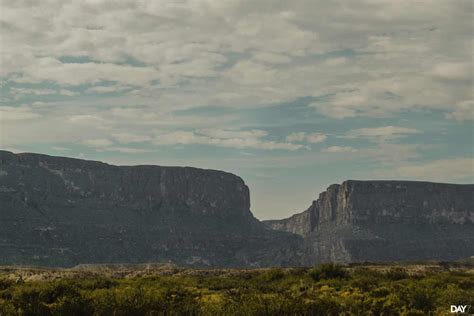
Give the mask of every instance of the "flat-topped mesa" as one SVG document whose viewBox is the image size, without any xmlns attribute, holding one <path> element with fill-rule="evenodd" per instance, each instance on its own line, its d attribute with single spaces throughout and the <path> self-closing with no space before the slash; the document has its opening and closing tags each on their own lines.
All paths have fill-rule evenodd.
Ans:
<svg viewBox="0 0 474 316">
<path fill-rule="evenodd" d="M 99 204 L 126 204 L 131 210 L 157 212 L 163 211 L 170 212 L 186 211 L 195 214 L 222 216 L 233 216 L 251 218 L 249 191 L 242 179 L 232 174 L 221 171 L 200 169 L 188 167 L 136 166 L 114 166 L 99 162 L 34 154 L 15 154 L 8 152 L 0 151 L 1 181 L 3 191 L 15 190 L 16 181 L 20 182 L 25 194 L 22 198 L 27 200 L 33 192 L 41 191 L 42 196 L 47 202 L 56 196 L 60 195 L 71 203 L 85 202 L 96 199 Z"/>
<path fill-rule="evenodd" d="M 459 224 L 474 222 L 474 185 L 466 185 L 408 181 L 360 181 L 348 180 L 339 185 L 331 185 L 325 192 L 321 193 L 314 209 L 319 225 L 330 222 L 340 225 L 352 224 L 359 225 L 365 224 L 416 223 L 430 223 L 447 222 Z"/>
<path fill-rule="evenodd" d="M 117 263 L 172 262 L 179 265 L 195 266 L 236 267 L 294 265 L 299 263 L 294 249 L 302 242 L 298 236 L 269 230 L 254 218 L 250 210 L 249 190 L 241 178 L 226 172 L 185 167 L 139 166 L 114 166 L 99 162 L 34 154 L 15 154 L 0 150 L 0 264 L 19 264 L 61 266 L 72 266 L 83 263 Z"/>
<path fill-rule="evenodd" d="M 310 263 L 329 261 L 344 261 L 429 260 L 451 260 L 474 255 L 474 185 L 470 184 L 465 185 L 407 181 L 359 181 L 349 180 L 342 183 L 329 186 L 307 210 L 286 219 L 264 222 L 273 229 L 299 234 L 305 238 L 307 246 L 306 253 Z"/>
<path fill-rule="evenodd" d="M 348 181 L 330 186 L 306 211 L 283 220 L 265 221 L 266 226 L 254 218 L 250 210 L 249 190 L 241 178 L 226 172 L 183 167 L 139 166 L 114 166 L 99 162 L 34 154 L 15 154 L 0 150 L 0 264 L 15 264 L 61 266 L 72 266 L 83 263 L 173 263 L 179 265 L 202 267 L 248 267 L 309 265 L 324 262 L 454 260 L 474 255 L 474 185 L 464 185 L 403 181 Z"/>
</svg>

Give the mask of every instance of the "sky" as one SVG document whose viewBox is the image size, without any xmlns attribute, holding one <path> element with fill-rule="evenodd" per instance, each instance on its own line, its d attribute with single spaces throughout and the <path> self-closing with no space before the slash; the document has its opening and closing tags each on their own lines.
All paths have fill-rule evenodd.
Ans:
<svg viewBox="0 0 474 316">
<path fill-rule="evenodd" d="M 465 183 L 474 183 L 473 0 L 438 0 L 270 1 L 266 0 L 86 1 L 0 1 L 0 148 L 16 152 L 32 152 L 102 161 L 120 165 L 149 164 L 198 167 L 228 171 L 241 176 L 250 188 L 252 213 L 259 219 L 282 218 L 304 210 L 331 184 L 350 179 L 397 179 Z"/>
</svg>

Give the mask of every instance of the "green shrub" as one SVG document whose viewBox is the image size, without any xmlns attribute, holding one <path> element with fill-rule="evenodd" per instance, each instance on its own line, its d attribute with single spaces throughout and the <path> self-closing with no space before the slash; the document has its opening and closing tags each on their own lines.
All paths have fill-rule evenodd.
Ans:
<svg viewBox="0 0 474 316">
<path fill-rule="evenodd" d="M 11 302 L 1 299 L 0 300 L 0 315 L 6 315 L 4 316 L 10 315 L 14 315 L 16 314 L 16 310 L 14 306 Z"/>
<path fill-rule="evenodd" d="M 0 278 L 0 291 L 3 290 L 4 290 L 14 285 L 16 283 L 13 280 L 4 278 Z"/>
<path fill-rule="evenodd" d="M 344 269 L 341 265 L 330 263 L 326 264 L 323 264 L 316 268 L 311 269 L 309 272 L 310 276 L 313 280 L 318 281 L 326 279 L 344 279 L 348 278 L 349 275 Z"/>
<path fill-rule="evenodd" d="M 260 276 L 259 279 L 265 282 L 272 282 L 283 279 L 285 276 L 284 270 L 276 268 L 275 269 L 271 269 L 263 272 Z"/>
<path fill-rule="evenodd" d="M 385 272 L 384 275 L 387 279 L 397 281 L 395 280 L 400 280 L 409 278 L 409 275 L 405 269 L 398 267 L 394 268 L 392 268 Z"/>
<path fill-rule="evenodd" d="M 364 291 L 370 291 L 375 288 L 377 288 L 380 284 L 382 280 L 383 279 L 379 276 L 375 274 L 367 273 L 369 274 L 356 274 L 352 276 L 352 280 L 349 284 L 353 287 L 358 288 Z"/>
<path fill-rule="evenodd" d="M 306 305 L 302 298 L 298 296 L 294 296 L 288 293 L 276 293 L 266 294 L 255 291 L 245 291 L 235 290 L 233 291 L 227 291 L 223 300 L 218 309 L 213 309 L 213 314 L 224 315 L 278 315 L 305 315 L 305 311 Z"/>
</svg>

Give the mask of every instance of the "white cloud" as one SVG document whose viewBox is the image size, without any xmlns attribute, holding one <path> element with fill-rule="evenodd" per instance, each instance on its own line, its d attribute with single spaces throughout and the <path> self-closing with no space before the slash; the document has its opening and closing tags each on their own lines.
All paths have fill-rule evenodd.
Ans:
<svg viewBox="0 0 474 316">
<path fill-rule="evenodd" d="M 268 135 L 268 131 L 258 130 L 257 129 L 246 131 L 235 130 L 213 129 L 199 129 L 199 134 L 215 138 L 227 139 L 232 138 L 259 138 L 264 137 Z"/>
<path fill-rule="evenodd" d="M 137 143 L 150 141 L 152 138 L 148 135 L 139 135 L 131 133 L 123 132 L 118 132 L 120 133 L 116 133 L 112 134 L 112 137 L 118 141 L 120 143 L 128 144 L 129 143 Z"/>
<path fill-rule="evenodd" d="M 296 133 L 292 133 L 285 138 L 289 142 L 301 142 L 306 140 L 308 143 L 312 143 L 312 144 L 324 142 L 327 138 L 327 135 L 319 133 L 294 132 Z"/>
<path fill-rule="evenodd" d="M 270 52 L 266 52 L 265 51 L 261 52 L 258 52 L 252 57 L 259 62 L 269 63 L 272 64 L 285 64 L 291 62 L 292 60 L 291 58 L 287 56 L 282 54 L 278 54 Z"/>
<path fill-rule="evenodd" d="M 422 180 L 428 181 L 449 182 L 466 181 L 470 182 L 474 181 L 474 176 L 473 172 L 474 168 L 474 158 L 460 157 L 458 158 L 453 158 L 436 160 L 420 163 L 407 163 L 388 169 L 378 170 L 375 174 L 380 177 L 399 178 Z"/>
<path fill-rule="evenodd" d="M 463 81 L 470 81 L 472 76 L 472 6 L 469 0 L 449 1 L 374 1 L 364 0 L 347 3 L 320 1 L 304 1 L 276 3 L 232 0 L 222 3 L 205 0 L 175 2 L 117 1 L 66 2 L 46 1 L 35 3 L 3 2 L 2 9 L 1 73 L 12 81 L 25 82 L 53 82 L 63 86 L 89 84 L 88 92 L 127 92 L 129 104 L 152 104 L 159 109 L 208 105 L 253 107 L 310 96 L 332 95 L 326 103 L 317 102 L 313 105 L 321 114 L 336 118 L 363 116 L 375 117 L 393 115 L 409 108 L 440 109 L 450 114 L 453 105 L 471 98 L 471 87 Z M 354 56 L 331 56 L 335 52 L 355 52 Z M 102 85 L 102 81 L 117 82 L 116 89 Z M 122 88 L 128 85 L 137 87 L 133 92 Z M 65 57 L 77 58 L 69 62 Z"/>
<path fill-rule="evenodd" d="M 10 88 L 10 93 L 13 95 L 14 99 L 19 99 L 24 96 L 29 95 L 29 96 L 33 95 L 35 96 L 52 95 L 71 96 L 75 96 L 79 94 L 77 93 L 67 89 L 58 89 L 60 90 L 52 89 L 44 89 L 22 88 L 18 88 L 12 87 L 14 88 Z"/>
<path fill-rule="evenodd" d="M 22 106 L 22 107 L 0 106 L 0 122 L 4 123 L 7 121 L 19 121 L 35 119 L 40 117 L 41 115 L 32 111 L 31 108 Z"/>
<path fill-rule="evenodd" d="M 323 134 L 317 133 L 311 133 L 306 136 L 307 141 L 310 143 L 319 143 L 324 142 L 327 138 L 327 136 Z"/>
<path fill-rule="evenodd" d="M 294 132 L 296 133 L 292 133 L 286 137 L 286 140 L 289 142 L 300 142 L 304 140 L 306 136 L 306 133 L 304 132 Z"/>
<path fill-rule="evenodd" d="M 329 153 L 354 153 L 358 150 L 349 146 L 332 146 L 330 147 L 329 147 L 322 149 L 322 152 Z"/>
<path fill-rule="evenodd" d="M 75 96 L 79 95 L 78 93 L 67 89 L 60 89 L 58 93 L 59 95 L 68 96 Z"/>
<path fill-rule="evenodd" d="M 428 145 L 424 146 L 415 144 L 397 144 L 380 142 L 368 147 L 360 146 L 356 148 L 349 146 L 330 146 L 321 150 L 322 153 L 345 154 L 350 153 L 350 155 L 339 155 L 338 158 L 342 158 L 348 160 L 361 159 L 365 161 L 371 161 L 376 166 L 383 166 L 389 169 L 398 164 L 405 162 L 411 162 L 415 161 L 421 157 L 419 149 L 429 146 Z"/>
<path fill-rule="evenodd" d="M 69 151 L 70 149 L 65 147 L 59 146 L 52 146 L 51 148 L 56 151 L 62 151 L 60 152 Z"/>
<path fill-rule="evenodd" d="M 324 61 L 324 65 L 329 66 L 339 66 L 343 64 L 347 61 L 347 58 L 343 57 L 339 57 L 335 58 L 330 58 Z"/>
<path fill-rule="evenodd" d="M 474 100 L 465 100 L 467 101 L 462 101 L 456 104 L 452 112 L 447 114 L 448 117 L 451 118 L 455 119 L 459 121 L 470 120 L 474 120 Z"/>
<path fill-rule="evenodd" d="M 75 124 L 90 125 L 96 125 L 103 124 L 107 121 L 101 117 L 96 115 L 86 114 L 80 114 L 78 115 L 73 115 L 68 117 L 67 120 L 71 123 Z"/>
<path fill-rule="evenodd" d="M 158 78 L 156 70 L 151 67 L 137 67 L 107 63 L 62 63 L 56 59 L 48 57 L 38 58 L 36 63 L 23 69 L 22 75 L 12 80 L 22 83 L 35 83 L 49 81 L 68 86 L 71 85 L 77 85 L 91 83 L 98 83 L 102 81 L 116 81 L 124 84 L 135 85 L 145 85 L 154 79 Z"/>
<path fill-rule="evenodd" d="M 98 148 L 102 148 L 107 147 L 113 144 L 113 142 L 107 139 L 89 139 L 81 142 L 84 145 L 90 147 Z"/>
<path fill-rule="evenodd" d="M 93 93 L 102 93 L 121 92 L 129 89 L 131 88 L 127 86 L 117 85 L 112 85 L 110 86 L 96 86 L 86 89 L 86 92 Z"/>
<path fill-rule="evenodd" d="M 159 134 L 153 142 L 156 145 L 190 145 L 194 144 L 215 146 L 220 147 L 237 148 L 241 149 L 248 148 L 270 150 L 289 150 L 291 151 L 299 149 L 303 147 L 303 145 L 286 142 L 286 143 L 281 142 L 269 141 L 261 138 L 267 134 L 260 131 L 252 131 L 248 132 L 244 131 L 240 132 L 223 130 L 215 130 L 211 132 L 207 131 L 202 132 L 184 131 L 177 131 Z"/>
<path fill-rule="evenodd" d="M 121 152 L 122 153 L 132 154 L 147 153 L 152 152 L 152 150 L 150 150 L 139 148 L 126 147 L 114 146 L 110 146 L 112 147 L 107 147 L 100 149 L 103 151 Z"/>
<path fill-rule="evenodd" d="M 57 91 L 53 89 L 39 89 L 19 88 L 11 88 L 10 90 L 13 94 L 18 95 L 49 95 L 57 93 Z"/>
<path fill-rule="evenodd" d="M 371 147 L 361 148 L 358 150 L 361 158 L 367 158 L 372 160 L 385 166 L 389 166 L 389 168 L 395 164 L 405 161 L 412 161 L 421 157 L 418 151 L 422 146 L 415 144 L 400 144 L 386 143 L 382 142 L 378 143 L 376 147 Z"/>
<path fill-rule="evenodd" d="M 89 140 L 84 140 L 80 143 L 88 147 L 94 148 L 97 152 L 119 152 L 129 154 L 133 154 L 146 153 L 151 152 L 151 150 L 142 148 L 127 147 L 121 146 L 114 146 L 112 141 L 108 139 L 87 139 Z"/>
<path fill-rule="evenodd" d="M 438 77 L 446 79 L 450 79 L 473 80 L 473 69 L 474 65 L 472 61 L 468 63 L 444 63 L 436 64 L 433 69 L 432 74 Z"/>
<path fill-rule="evenodd" d="M 427 76 L 420 73 L 399 73 L 394 69 L 386 70 L 386 73 L 378 74 L 380 70 L 373 68 L 372 61 L 367 57 L 361 57 L 364 61 L 360 60 L 361 66 L 368 67 L 365 73 L 361 73 L 359 77 L 352 76 L 350 67 L 346 77 L 354 82 L 334 86 L 323 92 L 323 98 L 309 105 L 323 115 L 338 119 L 363 116 L 368 117 L 387 117 L 396 115 L 402 111 L 408 111 L 414 108 L 427 110 L 441 110 L 448 113 L 452 112 L 453 105 L 472 97 L 469 80 L 459 81 L 452 81 L 438 80 L 433 76 Z"/>
<path fill-rule="evenodd" d="M 355 129 L 350 131 L 345 134 L 344 138 L 367 138 L 376 141 L 382 141 L 391 140 L 407 136 L 411 134 L 417 134 L 421 132 L 417 129 L 397 126 L 396 126 L 381 126 L 383 127 L 365 128 Z"/>
<path fill-rule="evenodd" d="M 238 84 L 248 85 L 257 84 L 269 84 L 274 81 L 279 71 L 273 68 L 260 63 L 258 63 L 251 61 L 241 61 L 236 64 L 230 69 L 226 73 L 226 79 L 227 79 Z"/>
</svg>

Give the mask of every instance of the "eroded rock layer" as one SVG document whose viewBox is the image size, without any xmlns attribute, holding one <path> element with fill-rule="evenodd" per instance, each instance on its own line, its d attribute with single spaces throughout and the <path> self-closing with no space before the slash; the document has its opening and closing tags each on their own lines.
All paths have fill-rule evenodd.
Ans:
<svg viewBox="0 0 474 316">
<path fill-rule="evenodd" d="M 183 167 L 137 166 L 115 166 L 98 162 L 34 154 L 16 154 L 0 150 L 0 264 L 14 264 L 56 266 L 73 266 L 79 264 L 118 263 L 171 263 L 183 266 L 206 267 L 248 267 L 309 265 L 325 262 L 454 260 L 474 256 L 474 185 L 463 185 L 401 181 L 347 181 L 339 185 L 332 185 L 305 211 L 287 219 L 261 222 L 254 218 L 250 210 L 249 189 L 241 179 L 233 174 L 220 171 Z"/>
<path fill-rule="evenodd" d="M 266 221 L 267 225 L 276 230 L 296 233 L 305 239 L 304 251 L 307 264 L 332 261 L 346 262 L 373 261 L 456 260 L 474 255 L 474 185 L 465 185 L 404 181 L 347 181 L 339 185 L 331 185 L 306 211 L 283 220 Z"/>
<path fill-rule="evenodd" d="M 168 262 L 188 266 L 244 267 L 294 265 L 301 264 L 301 259 L 296 250 L 301 244 L 301 237 L 271 230 L 254 218 L 250 210 L 249 190 L 241 178 L 226 172 L 183 167 L 137 166 L 115 166 L 98 162 L 33 154 L 16 154 L 0 150 L 0 264 L 20 264 L 58 266 L 71 266 L 83 263 L 125 263 Z"/>
</svg>

